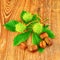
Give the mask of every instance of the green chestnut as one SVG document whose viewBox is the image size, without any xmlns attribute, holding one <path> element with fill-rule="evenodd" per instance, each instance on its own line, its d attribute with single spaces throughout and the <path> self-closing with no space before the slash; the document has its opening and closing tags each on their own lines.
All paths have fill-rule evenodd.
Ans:
<svg viewBox="0 0 60 60">
<path fill-rule="evenodd" d="M 33 31 L 38 34 L 40 34 L 42 32 L 43 28 L 43 24 L 39 23 L 35 23 L 33 26 Z"/>
<path fill-rule="evenodd" d="M 24 24 L 20 23 L 19 23 L 15 25 L 15 30 L 18 32 L 23 32 L 26 28 L 26 26 Z"/>
<path fill-rule="evenodd" d="M 31 21 L 33 16 L 31 13 L 27 12 L 25 14 L 24 12 L 23 19 L 26 23 L 27 23 Z"/>
</svg>

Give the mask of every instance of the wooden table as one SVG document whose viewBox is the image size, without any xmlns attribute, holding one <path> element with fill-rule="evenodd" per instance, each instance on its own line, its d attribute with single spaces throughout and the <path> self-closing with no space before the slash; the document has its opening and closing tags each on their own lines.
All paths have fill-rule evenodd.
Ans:
<svg viewBox="0 0 60 60">
<path fill-rule="evenodd" d="M 60 0 L 0 0 L 0 60 L 60 60 Z M 3 25 L 4 24 L 10 20 L 10 19 L 14 19 L 20 21 L 21 21 L 20 16 L 20 14 L 22 10 L 30 11 L 32 13 L 36 13 L 40 15 L 42 19 L 42 20 L 47 17 L 49 18 L 48 22 L 46 23 L 50 25 L 50 27 L 48 28 L 52 29 L 56 36 L 57 37 L 53 40 L 54 44 L 50 47 L 45 49 L 46 50 L 42 53 L 37 52 L 35 53 L 31 53 L 26 50 L 25 51 L 20 49 L 20 47 L 16 46 L 18 47 L 14 47 L 13 45 L 13 41 L 14 35 L 15 37 L 18 33 L 11 32 L 5 29 Z M 29 38 L 28 43 L 29 44 L 31 40 L 31 38 Z"/>
</svg>

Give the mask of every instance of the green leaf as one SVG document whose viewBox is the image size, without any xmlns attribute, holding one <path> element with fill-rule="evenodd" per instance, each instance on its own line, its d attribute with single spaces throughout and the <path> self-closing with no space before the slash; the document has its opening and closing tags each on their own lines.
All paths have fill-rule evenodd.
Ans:
<svg viewBox="0 0 60 60">
<path fill-rule="evenodd" d="M 50 38 L 53 38 L 51 39 L 55 38 L 55 34 L 49 29 L 47 28 L 43 28 L 43 32 L 46 32 Z"/>
<path fill-rule="evenodd" d="M 39 52 L 41 53 L 44 52 L 44 48 L 39 48 L 38 51 Z"/>
<path fill-rule="evenodd" d="M 29 37 L 31 32 L 30 31 L 20 34 L 18 34 L 14 39 L 14 46 L 16 46 L 23 42 L 25 42 Z"/>
<path fill-rule="evenodd" d="M 9 21 L 5 24 L 4 25 L 6 29 L 11 31 L 14 32 L 15 32 L 15 25 L 19 22 L 15 20 L 11 20 Z"/>
<path fill-rule="evenodd" d="M 32 43 L 36 45 L 40 45 L 39 44 L 41 40 L 41 38 L 39 37 L 40 36 L 35 33 L 33 33 L 32 36 Z"/>
<path fill-rule="evenodd" d="M 48 28 L 49 26 L 50 25 L 45 25 L 44 28 Z"/>
<path fill-rule="evenodd" d="M 40 21 L 41 20 L 39 16 L 36 14 L 34 14 L 32 20 L 39 20 Z"/>
</svg>

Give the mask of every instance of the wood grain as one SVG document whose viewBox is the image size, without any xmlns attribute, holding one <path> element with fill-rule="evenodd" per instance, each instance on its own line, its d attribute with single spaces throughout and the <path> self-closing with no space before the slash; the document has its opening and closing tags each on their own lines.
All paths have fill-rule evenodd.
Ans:
<svg viewBox="0 0 60 60">
<path fill-rule="evenodd" d="M 0 0 L 0 60 L 60 60 L 60 0 Z M 30 12 L 33 13 L 39 14 L 41 16 L 42 20 L 47 17 L 49 18 L 49 21 L 47 22 L 46 23 L 50 25 L 50 29 L 52 29 L 56 36 L 57 37 L 53 40 L 54 44 L 50 47 L 45 49 L 46 50 L 42 53 L 37 52 L 35 53 L 31 53 L 26 50 L 26 51 L 20 49 L 20 47 L 16 46 L 18 47 L 14 47 L 13 45 L 13 41 L 14 35 L 15 37 L 18 33 L 11 32 L 5 29 L 3 25 L 4 24 L 10 20 L 10 19 L 14 19 L 18 21 L 22 21 L 21 20 L 19 16 L 22 10 L 25 10 Z M 28 45 L 32 44 L 31 43 L 31 36 L 27 42 L 28 42 Z"/>
</svg>

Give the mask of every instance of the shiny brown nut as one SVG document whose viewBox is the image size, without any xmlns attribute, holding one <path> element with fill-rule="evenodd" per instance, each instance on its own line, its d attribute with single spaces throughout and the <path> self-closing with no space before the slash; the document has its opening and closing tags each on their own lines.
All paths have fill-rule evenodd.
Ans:
<svg viewBox="0 0 60 60">
<path fill-rule="evenodd" d="M 39 45 L 41 48 L 45 48 L 47 46 L 45 41 L 41 41 Z"/>
<path fill-rule="evenodd" d="M 38 46 L 37 45 L 33 45 L 29 47 L 28 46 L 28 50 L 31 52 L 34 52 L 38 50 Z"/>
<path fill-rule="evenodd" d="M 47 44 L 47 45 L 51 46 L 53 43 L 53 41 L 49 38 L 45 38 L 44 40 Z"/>
<path fill-rule="evenodd" d="M 40 38 L 44 39 L 44 38 L 48 37 L 48 34 L 46 33 L 42 33 L 41 35 L 40 33 Z"/>
<path fill-rule="evenodd" d="M 23 42 L 20 44 L 20 48 L 25 50 L 27 47 L 26 43 Z"/>
</svg>

